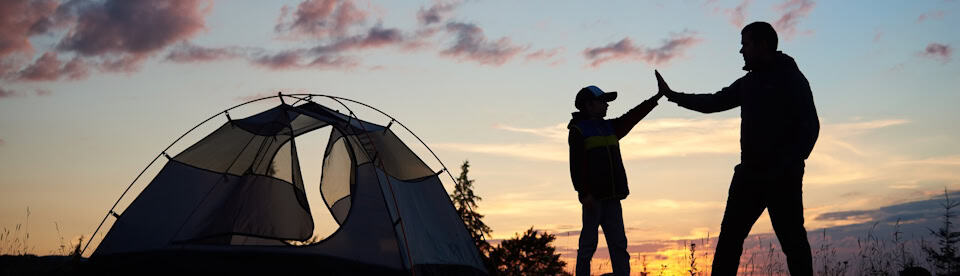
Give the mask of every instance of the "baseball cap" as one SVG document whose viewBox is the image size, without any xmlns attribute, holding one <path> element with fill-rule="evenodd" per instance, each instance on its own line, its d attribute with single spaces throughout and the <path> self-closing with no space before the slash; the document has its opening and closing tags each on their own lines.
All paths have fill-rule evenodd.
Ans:
<svg viewBox="0 0 960 276">
<path fill-rule="evenodd" d="M 595 86 L 591 85 L 581 89 L 577 94 L 575 100 L 575 107 L 578 109 L 582 109 L 584 105 L 587 101 L 597 99 L 602 100 L 608 102 L 615 100 L 617 97 L 617 92 L 613 91 L 609 92 L 606 92 Z"/>
</svg>

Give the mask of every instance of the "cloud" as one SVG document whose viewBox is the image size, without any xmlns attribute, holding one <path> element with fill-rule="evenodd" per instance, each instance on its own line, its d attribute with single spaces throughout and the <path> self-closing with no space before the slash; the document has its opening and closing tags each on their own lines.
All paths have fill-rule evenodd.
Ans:
<svg viewBox="0 0 960 276">
<path fill-rule="evenodd" d="M 368 30 L 366 34 L 339 39 L 328 45 L 323 45 L 312 48 L 311 52 L 319 54 L 339 53 L 345 51 L 369 48 L 378 48 L 402 43 L 406 41 L 401 31 L 393 28 L 384 28 L 378 24 Z"/>
<path fill-rule="evenodd" d="M 734 155 L 739 153 L 740 118 L 718 119 L 696 119 L 664 118 L 643 121 L 620 141 L 621 153 L 624 160 L 637 160 L 670 157 L 679 157 L 709 154 L 727 154 Z M 818 174 L 807 176 L 808 182 L 816 184 L 826 184 L 861 179 L 867 175 L 867 169 L 852 165 L 846 155 L 851 153 L 854 159 L 864 159 L 869 153 L 865 150 L 850 144 L 847 140 L 873 130 L 896 126 L 908 123 L 906 120 L 888 119 L 845 123 L 823 123 L 819 140 L 813 154 L 808 162 L 808 167 L 813 166 L 821 170 Z M 487 154 L 534 160 L 566 162 L 568 158 L 566 123 L 559 123 L 551 126 L 535 128 L 523 128 L 500 124 L 492 127 L 504 131 L 532 135 L 536 139 L 526 139 L 522 142 L 491 144 L 467 143 L 436 143 L 431 147 L 466 152 Z"/>
<path fill-rule="evenodd" d="M 78 57 L 75 57 L 65 64 L 59 60 L 56 52 L 46 52 L 31 65 L 20 71 L 18 77 L 19 80 L 34 81 L 54 81 L 59 80 L 65 77 L 70 80 L 74 80 L 86 78 L 89 74 L 89 65 L 83 60 Z"/>
<path fill-rule="evenodd" d="M 248 55 L 244 49 L 237 47 L 215 48 L 211 48 L 199 46 L 188 43 L 182 43 L 171 50 L 166 57 L 165 60 L 181 63 L 190 63 L 205 62 L 242 57 L 246 57 Z"/>
<path fill-rule="evenodd" d="M 779 34 L 787 40 L 792 39 L 797 33 L 797 25 L 799 24 L 800 20 L 808 16 L 815 6 L 815 3 L 811 0 L 788 0 L 783 3 L 776 6 L 775 9 L 783 13 L 772 25 L 777 29 Z"/>
<path fill-rule="evenodd" d="M 454 44 L 448 48 L 441 51 L 442 55 L 453 57 L 462 60 L 474 61 L 484 65 L 490 65 L 497 66 L 502 65 L 524 50 L 528 47 L 514 45 L 510 39 L 505 37 L 499 39 L 495 41 L 488 41 L 481 28 L 473 24 L 456 22 L 450 22 L 446 24 L 446 31 L 455 34 L 456 40 Z"/>
<path fill-rule="evenodd" d="M 677 34 L 673 34 L 667 39 L 663 39 L 663 44 L 655 48 L 650 48 L 635 44 L 628 36 L 617 42 L 602 47 L 592 48 L 588 48 L 583 51 L 584 56 L 591 62 L 590 66 L 595 67 L 611 61 L 622 60 L 642 61 L 652 65 L 659 65 L 668 63 L 672 60 L 683 55 L 686 50 L 701 41 L 694 32 L 685 32 Z"/>
<path fill-rule="evenodd" d="M 945 12 L 941 10 L 936 10 L 938 11 L 932 11 L 924 13 L 918 16 L 917 21 L 917 23 L 921 23 L 928 19 L 934 20 L 935 19 L 940 19 L 944 17 L 945 13 Z"/>
<path fill-rule="evenodd" d="M 938 43 L 929 43 L 926 47 L 920 54 L 920 56 L 940 61 L 944 63 L 951 61 L 952 49 L 950 45 Z"/>
<path fill-rule="evenodd" d="M 438 0 L 434 4 L 425 10 L 422 6 L 417 13 L 418 22 L 423 25 L 429 25 L 441 22 L 445 20 L 447 15 L 460 5 L 463 3 L 460 1 L 446 1 Z"/>
<path fill-rule="evenodd" d="M 840 211 L 828 212 L 817 215 L 813 220 L 831 222 L 835 221 L 856 222 L 854 223 L 846 223 L 842 225 L 854 224 L 868 222 L 894 222 L 898 220 L 907 221 L 936 220 L 943 211 L 943 194 L 941 190 L 941 195 L 933 196 L 927 199 L 912 201 L 884 206 L 873 209 Z M 947 192 L 948 196 L 955 199 L 960 195 L 960 191 Z"/>
<path fill-rule="evenodd" d="M 212 2 L 205 0 L 128 1 L 120 0 L 108 0 L 101 3 L 92 2 L 78 8 L 77 23 L 58 44 L 57 48 L 62 51 L 73 52 L 82 57 L 100 57 L 100 70 L 135 72 L 143 60 L 169 45 L 188 40 L 205 28 L 204 17 L 212 6 Z"/>
<path fill-rule="evenodd" d="M 681 119 L 669 118 L 643 121 L 627 136 L 620 141 L 622 155 L 625 160 L 629 160 L 683 156 L 698 154 L 734 154 L 739 152 L 739 118 L 718 120 L 710 119 Z M 568 158 L 566 139 L 568 134 L 565 122 L 551 126 L 539 128 L 520 128 L 496 124 L 496 129 L 512 132 L 530 134 L 540 137 L 539 141 L 524 143 L 490 144 L 446 143 L 435 144 L 434 147 L 479 153 L 508 156 L 527 159 L 566 162 Z"/>
<path fill-rule="evenodd" d="M 728 9 L 724 10 L 724 14 L 729 15 L 729 22 L 734 26 L 738 28 L 742 28 L 746 19 L 745 11 L 754 0 L 744 0 L 733 9 Z"/>
<path fill-rule="evenodd" d="M 289 50 L 274 54 L 270 54 L 257 57 L 250 60 L 255 64 L 273 70 L 281 70 L 311 68 L 325 69 L 348 68 L 356 67 L 357 62 L 350 58 L 337 56 L 323 55 L 312 57 L 311 61 L 307 62 L 311 57 L 306 56 L 307 50 Z"/>
<path fill-rule="evenodd" d="M 525 54 L 525 60 L 529 62 L 532 61 L 549 60 L 555 57 L 559 54 L 565 51 L 565 47 L 557 47 L 559 48 L 545 49 L 541 49 L 531 53 Z M 557 59 L 550 62 L 550 65 L 556 65 L 563 61 L 562 59 Z"/>
<path fill-rule="evenodd" d="M 291 33 L 295 34 L 306 35 L 312 38 L 322 38 L 337 37 L 346 34 L 349 28 L 363 23 L 366 19 L 367 13 L 357 8 L 351 0 L 308 0 L 300 3 L 288 22 L 287 18 L 289 15 L 289 7 L 284 6 L 282 10 L 279 22 L 275 27 L 275 31 L 282 33 Z"/>
<path fill-rule="evenodd" d="M 52 24 L 51 18 L 59 6 L 59 2 L 54 0 L 5 0 L 0 2 L 0 59 L 14 53 L 29 53 L 33 51 L 33 47 L 29 39 L 30 36 L 44 33 L 49 29 Z"/>
<path fill-rule="evenodd" d="M 17 91 L 5 89 L 1 87 L 0 88 L 0 99 L 7 98 L 17 97 L 22 96 L 22 93 L 17 92 Z"/>
</svg>

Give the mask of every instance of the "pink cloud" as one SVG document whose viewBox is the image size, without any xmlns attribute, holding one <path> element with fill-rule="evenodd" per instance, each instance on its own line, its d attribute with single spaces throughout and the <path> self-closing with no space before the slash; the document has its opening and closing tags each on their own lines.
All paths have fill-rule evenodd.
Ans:
<svg viewBox="0 0 960 276">
<path fill-rule="evenodd" d="M 729 16 L 730 23 L 734 26 L 738 28 L 742 28 L 746 19 L 745 11 L 754 0 L 744 0 L 733 9 L 728 9 L 724 10 L 724 13 Z"/>
<path fill-rule="evenodd" d="M 950 61 L 952 53 L 952 49 L 949 45 L 937 43 L 929 43 L 926 47 L 920 54 L 921 56 L 941 61 L 942 63 L 946 63 Z"/>
<path fill-rule="evenodd" d="M 450 47 L 442 51 L 441 54 L 463 60 L 475 61 L 481 64 L 498 66 L 503 64 L 528 47 L 514 45 L 509 38 L 504 37 L 495 41 L 488 41 L 481 28 L 473 24 L 454 22 L 446 23 L 446 30 L 456 35 L 456 42 Z"/>
<path fill-rule="evenodd" d="M 590 66 L 595 67 L 607 62 L 618 60 L 629 60 L 640 61 L 655 65 L 665 64 L 678 57 L 682 56 L 687 49 L 701 41 L 693 32 L 685 32 L 680 34 L 674 34 L 669 38 L 664 40 L 661 46 L 654 48 L 648 48 L 641 45 L 637 45 L 628 37 L 616 42 L 602 47 L 592 48 L 588 48 L 583 51 L 584 56 L 591 61 Z"/>
<path fill-rule="evenodd" d="M 781 36 L 788 40 L 793 38 L 797 33 L 797 25 L 799 24 L 800 20 L 808 16 L 815 6 L 815 3 L 811 0 L 788 0 L 783 3 L 776 6 L 776 10 L 783 12 L 780 18 L 778 19 L 772 24 Z"/>
<path fill-rule="evenodd" d="M 321 38 L 341 36 L 345 34 L 349 27 L 363 23 L 366 19 L 367 13 L 357 8 L 351 0 L 307 0 L 298 5 L 296 11 L 293 12 L 292 18 L 288 23 L 289 7 L 284 7 L 275 29 L 278 32 L 286 32 L 310 36 L 314 38 Z"/>
<path fill-rule="evenodd" d="M 140 1 L 108 0 L 102 3 L 90 3 L 78 8 L 77 23 L 59 43 L 58 49 L 75 53 L 84 57 L 100 57 L 100 70 L 113 71 L 135 71 L 144 59 L 172 44 L 188 40 L 205 28 L 204 18 L 212 6 L 212 2 L 208 0 L 182 0 Z"/>
<path fill-rule="evenodd" d="M 546 49 L 541 49 L 534 52 L 526 55 L 525 58 L 527 61 L 542 60 L 546 60 L 552 58 L 565 50 L 562 46 L 558 48 Z"/>
<path fill-rule="evenodd" d="M 882 39 L 884 35 L 884 32 L 877 30 L 873 38 L 873 42 L 876 43 L 880 42 Z"/>
<path fill-rule="evenodd" d="M 88 64 L 80 58 L 75 57 L 65 64 L 59 60 L 56 52 L 46 52 L 31 65 L 20 71 L 17 79 L 28 81 L 53 81 L 60 80 L 64 75 L 67 79 L 74 80 L 86 78 L 89 74 Z"/>
<path fill-rule="evenodd" d="M 18 97 L 23 96 L 23 94 L 17 91 L 5 89 L 1 87 L 0 88 L 0 99 L 7 98 Z"/>
<path fill-rule="evenodd" d="M 4 146 L 5 145 L 5 141 L 2 139 L 0 139 L 0 146 Z"/>
<path fill-rule="evenodd" d="M 426 9 L 421 7 L 417 14 L 417 18 L 420 23 L 424 25 L 430 25 L 434 23 L 438 23 L 444 21 L 446 16 L 461 4 L 463 3 L 459 1 L 446 2 L 444 1 L 437 1 L 433 5 Z"/>
<path fill-rule="evenodd" d="M 51 17 L 56 12 L 59 2 L 54 0 L 4 0 L 0 2 L 0 59 L 15 52 L 26 53 L 32 52 L 33 48 L 29 40 L 29 36 L 45 33 L 52 24 Z"/>
<path fill-rule="evenodd" d="M 921 23 L 928 19 L 934 20 L 935 19 L 940 19 L 944 17 L 945 13 L 945 12 L 941 10 L 936 10 L 938 11 L 932 11 L 924 13 L 918 16 L 917 21 L 917 23 Z"/>
</svg>

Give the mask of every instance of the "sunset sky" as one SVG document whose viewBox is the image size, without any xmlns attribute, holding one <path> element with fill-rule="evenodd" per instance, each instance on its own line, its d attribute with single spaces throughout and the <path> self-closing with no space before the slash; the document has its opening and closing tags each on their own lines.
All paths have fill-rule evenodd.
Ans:
<svg viewBox="0 0 960 276">
<path fill-rule="evenodd" d="M 362 0 L 216 1 L 194 0 L 120 1 L 3 0 L 0 4 L 0 226 L 13 230 L 18 223 L 29 227 L 31 252 L 48 255 L 58 247 L 60 236 L 67 240 L 90 235 L 114 200 L 147 163 L 179 135 L 208 116 L 245 101 L 282 92 L 327 94 L 354 99 L 390 113 L 418 134 L 456 175 L 463 160 L 469 160 L 482 215 L 498 240 L 531 227 L 562 235 L 557 246 L 571 259 L 580 222 L 580 207 L 568 175 L 566 129 L 577 90 L 589 84 L 620 93 L 607 114 L 617 117 L 656 92 L 653 70 L 658 68 L 674 90 L 693 93 L 713 93 L 743 75 L 739 30 L 752 21 L 770 21 L 780 34 L 780 50 L 794 57 L 810 83 L 822 126 L 818 142 L 808 162 L 803 189 L 807 230 L 866 223 L 880 218 L 864 211 L 929 198 L 960 187 L 960 77 L 960 68 L 954 54 L 960 43 L 960 1 L 818 1 L 806 0 L 606 1 L 601 4 L 583 1 L 366 1 Z M 668 241 L 717 235 L 730 179 L 739 157 L 739 109 L 708 115 L 686 110 L 665 100 L 621 142 L 632 194 L 622 204 L 633 256 L 642 253 L 644 241 Z M 318 170 L 321 149 L 301 153 L 304 171 Z M 279 103 L 275 100 L 247 107 L 234 117 L 256 113 Z M 764 214 L 752 233 L 771 233 L 770 221 Z M 134 187 L 130 200 L 149 180 L 149 175 Z M 197 133 L 205 135 L 223 120 Z M 304 179 L 316 187 L 318 177 Z"/>
</svg>

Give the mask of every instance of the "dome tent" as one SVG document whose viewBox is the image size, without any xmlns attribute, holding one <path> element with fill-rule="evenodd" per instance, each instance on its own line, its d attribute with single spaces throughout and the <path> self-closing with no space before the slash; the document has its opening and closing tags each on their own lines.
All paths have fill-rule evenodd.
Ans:
<svg viewBox="0 0 960 276">
<path fill-rule="evenodd" d="M 103 221 L 113 214 L 117 219 L 91 256 L 91 264 L 103 270 L 150 269 L 157 271 L 196 271 L 256 273 L 301 272 L 328 274 L 375 272 L 381 274 L 486 274 L 479 253 L 440 182 L 439 173 L 434 171 L 395 135 L 390 126 L 399 121 L 392 120 L 385 126 L 361 120 L 343 102 L 348 101 L 378 110 L 362 103 L 338 97 L 310 94 L 277 95 L 237 105 L 201 122 L 199 126 L 223 114 L 228 122 L 173 157 L 162 151 L 147 168 L 163 155 L 168 161 L 147 186 L 121 214 L 115 213 L 116 202 Z M 296 137 L 326 127 L 331 128 L 323 159 L 320 191 L 325 205 L 339 226 L 335 232 L 321 241 L 296 246 L 291 241 L 307 241 L 313 235 L 314 225 L 298 160 Z M 279 97 L 280 105 L 246 118 L 232 119 L 227 111 L 246 104 Z M 314 102 L 312 97 L 325 97 L 342 105 L 350 114 L 344 114 Z M 283 98 L 295 100 L 293 104 L 286 104 Z"/>
</svg>

